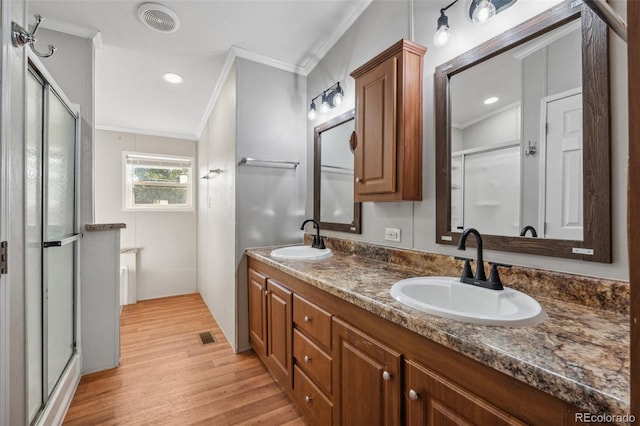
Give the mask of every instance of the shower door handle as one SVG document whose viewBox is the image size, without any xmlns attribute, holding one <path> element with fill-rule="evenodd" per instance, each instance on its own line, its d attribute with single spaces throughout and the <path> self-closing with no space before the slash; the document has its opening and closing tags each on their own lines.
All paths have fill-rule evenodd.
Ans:
<svg viewBox="0 0 640 426">
<path fill-rule="evenodd" d="M 81 233 L 78 233 L 62 239 L 60 240 L 49 241 L 43 242 L 43 248 L 58 247 L 60 247 L 78 240 L 83 237 Z"/>
</svg>

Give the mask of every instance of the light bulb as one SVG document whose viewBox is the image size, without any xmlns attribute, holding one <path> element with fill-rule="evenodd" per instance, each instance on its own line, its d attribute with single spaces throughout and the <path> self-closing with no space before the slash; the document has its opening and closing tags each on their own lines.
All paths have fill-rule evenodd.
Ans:
<svg viewBox="0 0 640 426">
<path fill-rule="evenodd" d="M 485 22 L 496 14 L 496 7 L 492 4 L 490 0 L 480 0 L 477 5 L 473 13 L 472 18 L 473 22 L 478 23 Z"/>
<path fill-rule="evenodd" d="M 441 14 L 437 21 L 437 30 L 434 36 L 434 44 L 438 47 L 445 45 L 450 37 L 451 33 L 448 23 L 448 18 L 445 13 L 444 9 L 441 9 Z"/>
<path fill-rule="evenodd" d="M 337 93 L 334 95 L 333 102 L 334 106 L 337 106 L 341 104 L 343 100 L 343 96 L 341 93 Z"/>
<path fill-rule="evenodd" d="M 451 35 L 451 31 L 448 26 L 441 26 L 436 32 L 434 36 L 434 42 L 435 46 L 440 47 L 444 46 L 448 41 Z"/>
<path fill-rule="evenodd" d="M 324 114 L 328 112 L 330 109 L 331 108 L 329 104 L 328 98 L 325 93 L 322 96 L 322 102 L 320 108 L 320 112 Z"/>
<path fill-rule="evenodd" d="M 307 116 L 309 120 L 315 120 L 317 117 L 317 112 L 315 103 L 312 101 L 310 108 L 308 112 Z"/>
</svg>

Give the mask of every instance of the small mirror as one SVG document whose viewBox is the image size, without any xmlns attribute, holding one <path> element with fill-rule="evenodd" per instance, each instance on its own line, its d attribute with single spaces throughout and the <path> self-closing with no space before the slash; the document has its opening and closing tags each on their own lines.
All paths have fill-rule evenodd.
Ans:
<svg viewBox="0 0 640 426">
<path fill-rule="evenodd" d="M 607 26 L 583 3 L 564 2 L 436 68 L 434 79 L 436 120 L 436 227 L 438 243 L 456 244 L 463 228 L 475 227 L 483 234 L 484 248 L 603 262 L 611 262 L 610 219 L 609 88 Z"/>
<path fill-rule="evenodd" d="M 354 202 L 354 188 L 353 184 L 354 158 L 350 143 L 351 136 L 354 130 L 354 109 L 318 126 L 314 130 L 314 219 L 319 222 L 322 229 L 354 233 L 360 233 L 360 220 L 361 204 Z"/>
</svg>

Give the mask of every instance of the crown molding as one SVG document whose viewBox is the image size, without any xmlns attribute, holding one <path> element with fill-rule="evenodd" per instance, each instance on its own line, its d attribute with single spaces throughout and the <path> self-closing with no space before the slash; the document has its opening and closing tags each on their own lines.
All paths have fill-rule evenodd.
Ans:
<svg viewBox="0 0 640 426">
<path fill-rule="evenodd" d="M 103 45 L 100 31 L 96 29 L 49 18 L 44 18 L 41 23 L 41 27 L 44 28 L 74 36 L 91 39 L 96 49 L 102 49 Z"/>
<path fill-rule="evenodd" d="M 335 44 L 346 32 L 366 9 L 371 4 L 373 0 L 359 0 L 355 8 L 345 17 L 332 34 L 320 47 L 312 56 L 305 66 L 291 64 L 268 57 L 248 50 L 238 46 L 232 46 L 229 51 L 219 77 L 214 88 L 208 104 L 201 119 L 200 124 L 196 131 L 197 139 L 199 140 L 208 120 L 219 95 L 223 85 L 227 79 L 233 64 L 238 57 L 303 76 L 307 76 L 324 57 Z"/>
<path fill-rule="evenodd" d="M 180 139 L 188 141 L 195 141 L 198 139 L 192 134 L 185 134 L 165 132 L 154 130 L 132 128 L 109 126 L 100 125 L 96 125 L 95 130 L 109 131 L 116 132 L 132 134 L 142 135 L 163 137 L 175 139 Z"/>
<path fill-rule="evenodd" d="M 346 15 L 340 24 L 336 26 L 336 30 L 326 40 L 312 56 L 312 57 L 304 67 L 304 76 L 308 75 L 318 64 L 337 42 L 369 6 L 373 0 L 361 0 L 357 2 L 357 7 L 352 10 L 350 14 Z"/>
</svg>

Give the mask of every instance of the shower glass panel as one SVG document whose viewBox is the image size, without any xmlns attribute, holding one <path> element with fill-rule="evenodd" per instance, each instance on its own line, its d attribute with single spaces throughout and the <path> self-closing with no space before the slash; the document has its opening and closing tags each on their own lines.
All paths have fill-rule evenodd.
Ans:
<svg viewBox="0 0 640 426">
<path fill-rule="evenodd" d="M 45 243 L 57 242 L 45 249 L 44 266 L 44 279 L 46 287 L 47 349 L 47 370 L 48 394 L 49 396 L 74 352 L 74 321 L 75 245 L 77 240 L 68 240 L 75 234 L 75 154 L 76 118 L 49 86 L 47 93 L 46 135 L 45 146 L 44 200 L 45 222 Z"/>
<path fill-rule="evenodd" d="M 25 158 L 25 227 L 26 245 L 25 249 L 26 275 L 27 320 L 28 392 L 29 400 L 28 411 L 30 423 L 36 423 L 75 353 L 75 312 L 78 242 L 81 235 L 77 233 L 76 208 L 77 204 L 76 177 L 76 147 L 78 136 L 77 115 L 51 85 L 43 71 L 30 62 L 27 78 L 27 120 Z"/>
<path fill-rule="evenodd" d="M 42 190 L 42 177 L 43 111 L 44 86 L 41 80 L 31 73 L 27 75 L 27 127 L 26 140 L 25 213 L 25 237 L 26 241 L 25 258 L 26 266 L 25 270 L 27 330 L 29 415 L 29 421 L 33 420 L 43 403 L 43 372 L 42 367 L 43 357 L 42 334 Z"/>
</svg>

